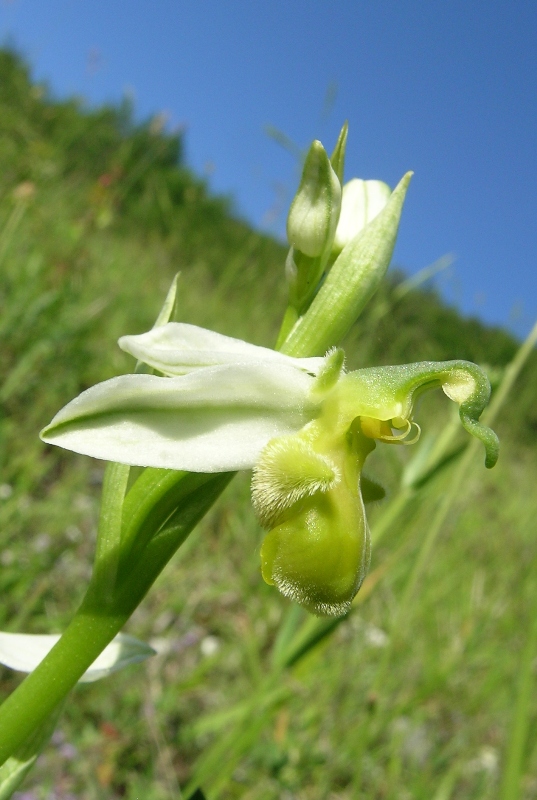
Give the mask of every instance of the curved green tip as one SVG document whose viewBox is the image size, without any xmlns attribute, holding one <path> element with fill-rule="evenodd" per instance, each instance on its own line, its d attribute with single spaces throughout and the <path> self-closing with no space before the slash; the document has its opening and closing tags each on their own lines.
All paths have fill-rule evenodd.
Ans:
<svg viewBox="0 0 537 800">
<path fill-rule="evenodd" d="M 494 467 L 497 462 L 499 455 L 499 439 L 492 429 L 482 424 L 477 420 L 469 416 L 460 408 L 460 417 L 462 424 L 467 431 L 478 439 L 483 443 L 486 452 L 485 465 L 488 469 Z"/>
</svg>

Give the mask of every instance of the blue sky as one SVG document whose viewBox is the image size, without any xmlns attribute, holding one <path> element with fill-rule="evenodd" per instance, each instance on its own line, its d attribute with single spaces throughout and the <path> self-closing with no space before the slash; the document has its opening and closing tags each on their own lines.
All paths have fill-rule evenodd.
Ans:
<svg viewBox="0 0 537 800">
<path fill-rule="evenodd" d="M 536 1 L 456 0 L 197 0 L 3 0 L 0 4 L 0 38 L 16 45 L 30 61 L 35 78 L 47 81 L 56 97 L 79 94 L 93 104 L 119 100 L 127 92 L 133 96 L 140 119 L 164 110 L 170 128 L 185 127 L 187 161 L 216 191 L 233 195 L 237 211 L 257 226 L 281 235 L 297 177 L 297 160 L 266 133 L 265 125 L 276 126 L 301 147 L 318 137 L 330 150 L 344 118 L 351 124 L 346 177 L 382 178 L 393 186 L 407 169 L 415 170 L 394 259 L 412 274 L 448 252 L 458 257 L 451 271 L 437 279 L 443 294 L 465 312 L 525 334 L 537 316 L 537 163 L 535 158 L 537 139 L 537 5 Z"/>
</svg>

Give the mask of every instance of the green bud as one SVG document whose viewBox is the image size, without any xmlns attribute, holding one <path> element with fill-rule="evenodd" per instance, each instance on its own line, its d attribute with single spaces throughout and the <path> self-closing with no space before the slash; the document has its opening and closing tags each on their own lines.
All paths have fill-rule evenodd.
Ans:
<svg viewBox="0 0 537 800">
<path fill-rule="evenodd" d="M 341 188 L 338 178 L 331 165 L 327 154 L 320 141 L 314 141 L 307 154 L 299 188 L 290 208 L 287 223 L 287 231 L 288 239 L 292 247 L 309 257 L 318 257 L 330 251 L 339 217 L 341 201 Z"/>
</svg>

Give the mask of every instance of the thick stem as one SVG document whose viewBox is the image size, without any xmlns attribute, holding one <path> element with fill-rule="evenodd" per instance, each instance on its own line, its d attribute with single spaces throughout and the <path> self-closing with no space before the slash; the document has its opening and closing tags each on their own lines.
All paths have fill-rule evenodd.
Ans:
<svg viewBox="0 0 537 800">
<path fill-rule="evenodd" d="M 97 544 L 92 582 L 100 585 L 108 601 L 112 598 L 116 580 L 120 555 L 122 512 L 130 469 L 129 465 L 110 463 L 105 470 Z"/>
</svg>

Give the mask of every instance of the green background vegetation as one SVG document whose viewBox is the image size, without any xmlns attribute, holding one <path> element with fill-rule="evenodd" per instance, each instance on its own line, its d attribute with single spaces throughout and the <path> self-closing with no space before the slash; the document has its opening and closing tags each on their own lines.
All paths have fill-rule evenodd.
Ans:
<svg viewBox="0 0 537 800">
<path fill-rule="evenodd" d="M 352 613 L 343 622 L 322 623 L 291 605 L 260 579 L 259 550 L 262 535 L 249 504 L 248 475 L 239 476 L 181 550 L 129 623 L 128 631 L 158 646 L 159 656 L 99 683 L 76 689 L 51 744 L 26 782 L 25 800 L 186 797 L 199 784 L 209 799 L 296 800 L 530 798 L 537 796 L 537 702 L 532 688 L 537 649 L 536 412 L 537 358 L 533 350 L 494 422 L 503 447 L 498 468 L 485 472 L 482 454 L 453 423 L 453 409 L 442 393 L 425 399 L 417 417 L 425 433 L 415 448 L 380 446 L 370 460 L 371 471 L 388 489 L 387 499 L 368 511 L 375 545 L 371 572 Z M 179 295 L 184 320 L 268 346 L 273 344 L 285 304 L 284 247 L 235 218 L 228 200 L 211 197 L 203 183 L 182 165 L 181 138 L 164 133 L 159 118 L 135 125 L 129 106 L 88 111 L 80 101 L 56 102 L 30 81 L 24 64 L 12 52 L 0 51 L 0 553 L 0 628 L 30 632 L 61 632 L 85 589 L 92 559 L 103 464 L 43 445 L 36 435 L 62 405 L 92 383 L 132 370 L 132 361 L 114 345 L 120 335 L 150 328 L 175 272 L 181 271 Z M 349 367 L 434 359 L 466 358 L 488 368 L 494 386 L 499 386 L 520 344 L 508 333 L 460 316 L 431 289 L 411 287 L 395 270 L 345 342 Z M 0 692 L 6 697 L 21 677 L 1 669 Z"/>
</svg>

